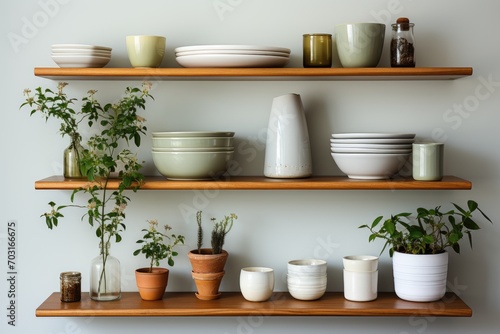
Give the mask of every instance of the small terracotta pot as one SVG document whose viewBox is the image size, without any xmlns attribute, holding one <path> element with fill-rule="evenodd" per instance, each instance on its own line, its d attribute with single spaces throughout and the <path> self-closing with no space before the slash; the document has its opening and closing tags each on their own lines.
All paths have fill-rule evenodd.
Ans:
<svg viewBox="0 0 500 334">
<path fill-rule="evenodd" d="M 139 294 L 143 300 L 159 300 L 163 298 L 168 282 L 169 270 L 165 268 L 152 268 L 153 272 L 149 272 L 149 268 L 140 268 L 135 271 L 136 283 L 139 290 Z"/>
<path fill-rule="evenodd" d="M 219 291 L 219 287 L 222 279 L 225 273 L 223 270 L 222 272 L 212 273 L 200 273 L 192 272 L 192 276 L 195 282 L 197 289 L 196 297 L 201 300 L 211 300 L 219 298 L 221 294 Z"/>
<path fill-rule="evenodd" d="M 219 273 L 224 271 L 224 267 L 228 257 L 227 251 L 223 250 L 221 254 L 212 254 L 212 250 L 208 248 L 200 249 L 200 253 L 198 253 L 198 250 L 191 250 L 188 254 L 189 259 L 193 268 L 193 272 L 200 273 Z"/>
</svg>

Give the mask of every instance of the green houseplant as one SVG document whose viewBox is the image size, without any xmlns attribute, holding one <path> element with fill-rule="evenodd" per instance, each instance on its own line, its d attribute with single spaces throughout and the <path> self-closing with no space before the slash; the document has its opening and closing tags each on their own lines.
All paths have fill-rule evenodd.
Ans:
<svg viewBox="0 0 500 334">
<path fill-rule="evenodd" d="M 144 255 L 146 259 L 150 259 L 150 263 L 149 267 L 136 269 L 135 273 L 136 281 L 141 298 L 145 300 L 157 300 L 162 298 L 168 283 L 169 269 L 159 267 L 161 260 L 166 259 L 169 266 L 174 267 L 174 257 L 179 254 L 173 248 L 179 244 L 184 244 L 184 236 L 172 234 L 170 236 L 157 230 L 158 224 L 157 220 L 149 220 L 149 229 L 143 229 L 144 234 L 142 239 L 136 241 L 142 247 L 134 251 L 133 255 L 136 256 L 140 254 Z M 171 231 L 170 225 L 164 225 L 165 232 Z"/>
<path fill-rule="evenodd" d="M 379 216 L 373 221 L 371 225 L 363 225 L 358 228 L 367 228 L 371 233 L 369 237 L 369 242 L 379 239 L 386 240 L 381 253 L 389 246 L 389 255 L 392 257 L 395 251 L 402 253 L 417 254 L 436 254 L 444 252 L 447 248 L 451 247 L 455 252 L 460 253 L 460 242 L 464 236 L 468 237 L 469 243 L 472 249 L 472 236 L 471 232 L 480 229 L 479 225 L 473 220 L 472 214 L 477 210 L 487 221 L 492 222 L 479 207 L 475 201 L 469 200 L 467 203 L 467 211 L 457 204 L 452 203 L 455 209 L 443 212 L 440 205 L 432 209 L 418 208 L 412 224 L 412 213 L 405 212 L 396 214 L 385 220 L 383 216 Z"/>
<path fill-rule="evenodd" d="M 29 96 L 29 90 L 24 90 L 28 100 L 22 105 L 36 106 L 31 113 L 42 112 L 48 118 L 52 117 L 63 120 L 60 131 L 68 134 L 81 132 L 82 120 L 86 120 L 88 130 L 94 133 L 87 142 L 87 147 L 81 153 L 78 164 L 82 175 L 88 179 L 86 186 L 74 189 L 70 197 L 70 204 L 58 206 L 54 201 L 48 202 L 52 210 L 42 215 L 49 229 L 56 227 L 60 218 L 64 217 L 61 211 L 69 207 L 80 208 L 85 210 L 82 220 L 86 219 L 90 225 L 96 227 L 96 235 L 99 240 L 100 255 L 93 260 L 90 281 L 90 297 L 95 300 L 111 300 L 121 298 L 119 262 L 108 254 L 111 241 L 120 242 L 122 238 L 120 234 L 125 230 L 125 210 L 131 199 L 125 195 L 125 190 L 130 189 L 137 191 L 145 177 L 139 172 L 142 166 L 133 152 L 129 149 L 131 141 L 136 147 L 140 147 L 141 137 L 146 132 L 145 119 L 138 115 L 138 111 L 145 108 L 146 98 L 153 98 L 149 93 L 151 85 L 145 82 L 141 88 L 126 87 L 124 96 L 116 102 L 102 105 L 96 100 L 97 91 L 90 89 L 86 97 L 82 98 L 82 105 L 80 110 L 69 109 L 69 105 L 75 104 L 77 99 L 67 97 L 62 90 L 67 84 L 59 84 L 57 94 L 47 89 L 37 88 L 35 97 Z M 86 204 L 76 204 L 78 196 L 87 196 Z M 113 180 L 113 190 L 108 184 Z M 70 116 L 66 117 L 64 113 L 69 111 Z"/>
<path fill-rule="evenodd" d="M 469 200 L 466 209 L 454 203 L 454 209 L 443 211 L 440 206 L 431 209 L 417 208 L 415 216 L 408 212 L 398 213 L 384 220 L 383 216 L 379 216 L 369 225 L 362 225 L 358 228 L 364 228 L 370 231 L 369 242 L 379 239 L 385 240 L 381 253 L 389 246 L 389 254 L 393 259 L 393 271 L 395 291 L 400 298 L 411 301 L 426 302 L 442 299 L 446 291 L 446 284 L 448 264 L 448 248 L 453 249 L 456 253 L 460 253 L 460 242 L 466 235 L 472 249 L 472 236 L 471 232 L 480 229 L 473 216 L 474 212 L 478 211 L 487 221 L 491 222 L 475 201 Z"/>
<path fill-rule="evenodd" d="M 219 298 L 220 294 L 218 290 L 224 274 L 224 268 L 229 254 L 223 248 L 227 234 L 231 231 L 235 220 L 237 220 L 237 215 L 233 213 L 226 215 L 217 223 L 215 218 L 210 218 L 214 225 L 211 234 L 211 248 L 202 248 L 203 242 L 202 211 L 198 211 L 196 217 L 198 229 L 197 236 L 197 248 L 187 253 L 193 269 L 192 275 L 197 287 L 198 292 L 195 294 L 199 299 L 208 300 Z"/>
</svg>

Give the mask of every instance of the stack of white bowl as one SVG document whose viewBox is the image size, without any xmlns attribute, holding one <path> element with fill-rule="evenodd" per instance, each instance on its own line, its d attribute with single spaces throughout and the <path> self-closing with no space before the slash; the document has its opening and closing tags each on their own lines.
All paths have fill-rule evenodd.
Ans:
<svg viewBox="0 0 500 334">
<path fill-rule="evenodd" d="M 339 169 L 350 178 L 357 179 L 385 179 L 390 178 L 399 172 L 408 160 L 412 152 L 412 144 L 416 134 L 404 133 L 334 133 L 330 139 L 331 145 L 331 154 Z"/>
<path fill-rule="evenodd" d="M 79 44 L 54 44 L 51 48 L 51 56 L 55 63 L 60 67 L 91 68 L 98 68 L 103 67 L 108 64 L 111 58 L 111 53 L 112 49 L 108 47 Z"/>
<path fill-rule="evenodd" d="M 234 132 L 208 132 L 197 131 L 193 132 L 154 132 L 152 136 L 152 153 L 153 161 L 158 171 L 168 179 L 177 180 L 207 180 L 219 178 L 227 169 L 227 163 L 232 159 L 234 152 Z"/>
<path fill-rule="evenodd" d="M 244 45 L 197 45 L 193 46 L 186 46 L 175 48 L 176 60 L 182 67 L 218 67 L 222 68 L 241 67 L 281 67 L 285 65 L 289 62 L 291 50 L 287 48 L 270 46 Z"/>
<path fill-rule="evenodd" d="M 320 298 L 325 294 L 327 283 L 327 265 L 326 261 L 318 259 L 306 259 L 302 260 L 293 260 L 288 262 L 287 284 L 289 292 L 295 299 L 304 300 L 315 300 Z"/>
</svg>

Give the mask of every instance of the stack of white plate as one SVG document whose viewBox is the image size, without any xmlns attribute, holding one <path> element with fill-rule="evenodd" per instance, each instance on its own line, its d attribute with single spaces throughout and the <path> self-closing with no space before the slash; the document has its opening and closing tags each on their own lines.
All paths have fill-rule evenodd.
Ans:
<svg viewBox="0 0 500 334">
<path fill-rule="evenodd" d="M 198 45 L 194 46 L 187 46 L 175 48 L 176 60 L 182 67 L 217 67 L 221 68 L 236 67 L 283 67 L 289 62 L 290 56 L 290 49 L 281 47 L 246 45 Z"/>
<path fill-rule="evenodd" d="M 51 56 L 55 63 L 60 67 L 92 68 L 98 68 L 103 67 L 108 64 L 111 58 L 111 53 L 112 49 L 108 47 L 79 44 L 54 44 L 51 48 Z"/>
<path fill-rule="evenodd" d="M 340 170 L 351 178 L 362 179 L 387 179 L 398 173 L 410 157 L 415 134 L 405 133 L 334 133 L 330 139 L 332 156 Z"/>
</svg>

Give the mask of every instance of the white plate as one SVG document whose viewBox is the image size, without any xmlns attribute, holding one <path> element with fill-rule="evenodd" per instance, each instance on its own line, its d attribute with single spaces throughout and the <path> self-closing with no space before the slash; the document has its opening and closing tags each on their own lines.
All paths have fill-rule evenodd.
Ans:
<svg viewBox="0 0 500 334">
<path fill-rule="evenodd" d="M 112 49 L 113 48 L 103 46 L 99 46 L 82 44 L 54 44 L 50 47 L 53 49 L 87 49 L 102 50 L 111 51 Z"/>
<path fill-rule="evenodd" d="M 407 144 L 370 144 L 362 143 L 358 144 L 354 143 L 355 144 L 343 143 L 331 143 L 331 147 L 334 148 L 361 148 L 382 149 L 412 149 L 412 145 L 411 143 Z"/>
<path fill-rule="evenodd" d="M 202 50 L 198 51 L 192 51 L 176 52 L 176 56 L 202 55 L 205 54 L 233 54 L 256 55 L 263 55 L 274 56 L 289 57 L 290 55 L 289 53 L 281 52 L 266 51 L 254 50 L 256 51 L 250 50 L 247 51 L 243 50 Z"/>
<path fill-rule="evenodd" d="M 107 57 L 87 56 L 73 56 L 75 57 L 67 56 L 51 56 L 55 63 L 60 67 L 66 67 L 89 68 L 95 68 L 104 67 L 111 59 Z"/>
<path fill-rule="evenodd" d="M 382 149 L 360 148 L 333 148 L 332 146 L 331 151 L 334 153 L 366 153 L 385 154 L 406 153 L 410 153 L 413 151 L 410 149 Z"/>
<path fill-rule="evenodd" d="M 221 68 L 236 67 L 283 67 L 288 63 L 289 59 L 284 57 L 258 55 L 218 54 L 213 54 L 209 55 L 198 55 L 177 57 L 176 60 L 182 67 L 217 67 Z"/>
<path fill-rule="evenodd" d="M 408 144 L 413 143 L 414 139 L 404 138 L 375 138 L 373 139 L 332 139 L 330 140 L 332 144 L 384 144 Z"/>
<path fill-rule="evenodd" d="M 416 134 L 402 133 L 378 133 L 372 132 L 374 133 L 336 133 L 332 134 L 332 138 L 337 139 L 366 139 L 387 138 L 414 138 Z"/>
<path fill-rule="evenodd" d="M 194 46 L 186 46 L 175 48 L 175 52 L 195 51 L 206 50 L 251 50 L 266 51 L 279 52 L 290 53 L 291 51 L 290 49 L 281 47 L 266 46 L 248 45 L 196 45 Z"/>
</svg>

